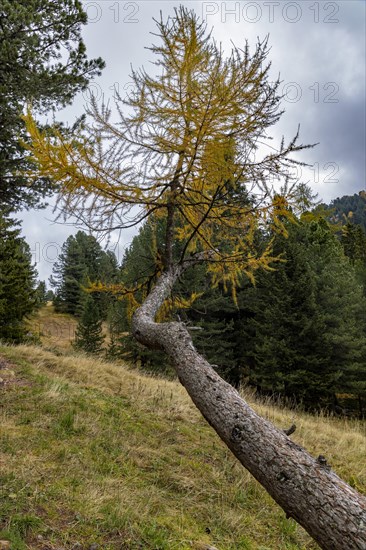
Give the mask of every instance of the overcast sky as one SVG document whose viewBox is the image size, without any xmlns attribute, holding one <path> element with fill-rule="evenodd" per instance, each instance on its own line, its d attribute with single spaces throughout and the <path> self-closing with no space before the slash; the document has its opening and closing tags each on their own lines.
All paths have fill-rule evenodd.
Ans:
<svg viewBox="0 0 366 550">
<path fill-rule="evenodd" d="M 283 105 L 286 111 L 273 133 L 276 138 L 292 138 L 300 123 L 300 138 L 303 143 L 320 143 L 316 148 L 304 152 L 301 158 L 315 167 L 303 171 L 302 177 L 326 203 L 339 196 L 356 193 L 365 188 L 365 128 L 366 124 L 365 103 L 365 34 L 366 0 L 318 1 L 301 0 L 296 2 L 259 0 L 236 2 L 201 2 L 193 1 L 180 3 L 195 10 L 213 29 L 213 36 L 223 44 L 225 51 L 230 52 L 230 40 L 240 47 L 247 39 L 254 49 L 257 37 L 262 38 L 269 34 L 273 80 L 280 74 L 282 82 L 281 91 L 285 96 Z M 83 2 L 90 21 L 83 31 L 89 57 L 102 57 L 107 65 L 102 76 L 90 86 L 99 99 L 112 99 L 116 88 L 123 97 L 131 84 L 129 76 L 131 63 L 136 69 L 142 65 L 148 70 L 152 53 L 144 48 L 157 40 L 149 34 L 156 29 L 153 17 L 158 18 L 161 9 L 165 17 L 172 14 L 177 2 L 148 0 L 140 1 L 99 0 Z M 52 208 L 23 213 L 23 232 L 31 248 L 40 279 L 48 279 L 62 244 L 69 235 L 77 231 L 73 226 L 52 223 Z M 75 99 L 73 106 L 58 114 L 58 118 L 70 122 L 82 113 L 89 97 L 86 92 Z M 124 248 L 131 242 L 134 232 L 128 231 L 121 235 L 115 249 L 118 259 L 122 260 Z"/>
</svg>

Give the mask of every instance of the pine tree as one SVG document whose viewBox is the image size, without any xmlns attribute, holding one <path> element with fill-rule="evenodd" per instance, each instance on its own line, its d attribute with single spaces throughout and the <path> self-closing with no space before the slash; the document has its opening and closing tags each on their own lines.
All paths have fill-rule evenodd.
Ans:
<svg viewBox="0 0 366 550">
<path fill-rule="evenodd" d="M 69 104 L 77 93 L 85 89 L 92 77 L 99 74 L 105 63 L 100 59 L 87 60 L 85 45 L 81 37 L 81 27 L 87 23 L 87 15 L 83 8 L 82 3 L 78 0 L 1 0 L 0 13 L 1 20 L 0 35 L 0 110 L 1 114 L 0 135 L 0 203 L 16 211 L 22 206 L 39 206 L 41 198 L 52 190 L 51 180 L 44 177 L 29 179 L 22 171 L 32 168 L 32 163 L 20 142 L 19 136 L 26 140 L 24 124 L 20 117 L 27 102 L 31 102 L 36 110 L 49 113 L 52 108 Z M 60 51 L 66 51 L 67 55 L 61 55 Z"/>
<path fill-rule="evenodd" d="M 240 384 L 240 375 L 235 355 L 235 347 L 234 343 L 235 333 L 235 325 L 238 309 L 233 302 L 231 294 L 224 291 L 222 286 L 212 289 L 204 269 L 187 271 L 182 281 L 183 287 L 202 295 L 186 310 L 178 311 L 178 315 L 188 323 L 188 327 L 193 324 L 192 336 L 193 341 L 199 352 L 203 354 L 224 379 L 237 388 Z"/>
<path fill-rule="evenodd" d="M 341 246 L 324 221 L 307 223 L 290 227 L 288 240 L 277 238 L 275 248 L 278 253 L 282 252 L 284 261 L 273 273 L 262 274 L 258 277 L 256 310 L 253 325 L 255 329 L 255 344 L 252 352 L 254 364 L 249 379 L 263 391 L 280 394 L 301 401 L 309 408 L 335 405 L 337 392 L 343 392 L 363 377 L 366 346 L 364 314 L 366 303 L 352 267 L 342 251 Z"/>
<path fill-rule="evenodd" d="M 36 299 L 37 307 L 41 307 L 46 304 L 48 300 L 47 295 L 47 290 L 45 281 L 40 281 L 36 289 Z"/>
<path fill-rule="evenodd" d="M 360 261 L 364 264 L 366 264 L 366 236 L 365 231 L 361 225 L 356 225 L 348 221 L 346 225 L 342 227 L 341 242 L 342 243 L 345 255 L 354 263 Z"/>
<path fill-rule="evenodd" d="M 366 235 L 362 226 L 348 222 L 345 226 L 342 227 L 341 241 L 345 254 L 349 259 L 356 273 L 357 279 L 362 286 L 364 295 L 366 298 Z"/>
<path fill-rule="evenodd" d="M 120 301 L 113 297 L 110 302 L 108 309 L 107 319 L 108 331 L 110 339 L 106 353 L 107 358 L 112 359 L 123 358 L 128 359 L 126 351 L 121 340 L 126 333 L 128 333 L 129 327 L 128 319 L 126 311 L 126 304 L 124 301 Z"/>
<path fill-rule="evenodd" d="M 83 306 L 83 298 L 82 283 L 87 277 L 87 267 L 84 262 L 83 252 L 77 238 L 71 235 L 63 245 L 58 260 L 54 265 L 53 270 L 53 274 L 50 279 L 50 283 L 55 289 L 55 296 L 54 305 L 57 312 L 65 312 L 73 315 L 80 314 Z"/>
<path fill-rule="evenodd" d="M 80 315 L 83 309 L 85 298 L 85 288 L 89 287 L 91 283 L 102 281 L 106 283 L 113 283 L 118 279 L 119 271 L 115 255 L 109 251 L 105 253 L 95 238 L 79 230 L 75 236 L 70 236 L 63 245 L 61 253 L 53 268 L 53 273 L 50 279 L 50 283 L 55 289 L 54 304 L 56 311 L 76 315 Z M 109 298 L 107 294 L 102 292 L 94 292 L 94 299 L 98 306 L 102 319 L 106 319 L 109 303 Z"/>
<path fill-rule="evenodd" d="M 36 308 L 36 300 L 35 281 L 36 273 L 31 261 L 31 254 L 28 245 L 20 235 L 20 230 L 16 228 L 18 224 L 0 212 L 0 339 L 7 342 L 19 343 L 26 338 L 25 318 Z"/>
<path fill-rule="evenodd" d="M 75 341 L 74 345 L 76 349 L 82 350 L 88 353 L 92 353 L 94 354 L 101 353 L 104 340 L 104 336 L 102 330 L 102 321 L 100 317 L 99 309 L 92 296 L 87 297 L 75 334 Z"/>
</svg>

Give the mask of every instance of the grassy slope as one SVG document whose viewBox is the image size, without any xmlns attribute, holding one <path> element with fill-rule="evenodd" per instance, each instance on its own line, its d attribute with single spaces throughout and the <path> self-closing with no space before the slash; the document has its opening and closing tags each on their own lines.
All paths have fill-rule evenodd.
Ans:
<svg viewBox="0 0 366 550">
<path fill-rule="evenodd" d="M 31 548 L 46 550 L 68 548 L 89 549 L 94 542 L 102 549 L 203 549 L 212 544 L 219 549 L 288 550 L 318 548 L 292 520 L 286 520 L 283 513 L 265 492 L 233 458 L 191 404 L 183 388 L 174 382 L 143 376 L 127 367 L 91 359 L 81 355 L 61 355 L 36 347 L 0 347 L 0 412 L 0 539 L 11 540 L 12 550 Z M 292 438 L 315 455 L 324 454 L 336 472 L 361 491 L 366 492 L 366 473 L 363 468 L 366 445 L 365 427 L 356 422 L 318 418 L 257 403 L 254 409 L 281 427 L 288 427 L 294 420 L 298 427 Z"/>
<path fill-rule="evenodd" d="M 33 335 L 46 349 L 64 352 L 73 351 L 72 343 L 74 340 L 78 322 L 77 318 L 72 315 L 64 313 L 55 313 L 54 307 L 50 301 L 47 304 L 38 310 L 27 322 L 28 329 Z M 105 338 L 104 343 L 104 347 L 108 347 L 109 339 L 107 324 L 105 321 L 102 326 Z"/>
<path fill-rule="evenodd" d="M 38 338 L 42 344 L 50 349 L 53 349 L 63 351 L 67 351 L 72 349 L 71 343 L 74 339 L 77 325 L 77 319 L 71 315 L 65 314 L 55 313 L 54 308 L 51 302 L 48 302 L 45 306 L 38 310 L 31 318 L 28 322 L 29 329 L 34 336 Z"/>
</svg>

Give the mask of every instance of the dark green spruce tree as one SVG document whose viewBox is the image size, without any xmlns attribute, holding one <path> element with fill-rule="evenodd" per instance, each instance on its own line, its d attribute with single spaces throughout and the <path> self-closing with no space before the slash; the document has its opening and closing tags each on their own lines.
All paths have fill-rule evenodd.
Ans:
<svg viewBox="0 0 366 550">
<path fill-rule="evenodd" d="M 18 224 L 0 212 L 0 340 L 13 343 L 19 343 L 25 340 L 27 333 L 25 322 L 26 317 L 34 310 L 37 304 L 35 286 L 36 272 L 32 264 L 32 259 L 29 247 L 25 241 L 20 235 L 20 231 L 17 227 Z"/>
<path fill-rule="evenodd" d="M 342 227 L 341 243 L 342 243 L 345 255 L 349 258 L 353 264 L 360 260 L 364 264 L 366 264 L 366 236 L 365 231 L 361 225 L 357 225 L 348 221 L 347 224 Z"/>
<path fill-rule="evenodd" d="M 71 235 L 63 245 L 58 260 L 54 265 L 50 283 L 55 290 L 54 306 L 57 312 L 63 312 L 75 315 L 81 315 L 86 297 L 85 289 L 92 283 L 100 281 L 104 283 L 112 283 L 118 278 L 119 270 L 115 256 L 111 251 L 105 252 L 94 237 L 79 230 L 75 236 Z M 102 319 L 106 318 L 109 305 L 109 296 L 103 292 L 93 292 L 93 299 L 97 303 Z"/>
<path fill-rule="evenodd" d="M 233 301 L 230 290 L 225 291 L 222 286 L 212 288 L 204 267 L 200 265 L 199 269 L 187 270 L 182 279 L 180 288 L 179 284 L 177 288 L 184 296 L 184 288 L 188 297 L 194 291 L 199 296 L 189 309 L 177 310 L 176 315 L 187 323 L 187 328 L 191 327 L 191 332 L 194 344 L 197 348 L 218 371 L 223 378 L 237 388 L 240 384 L 240 373 L 238 372 L 235 354 L 235 326 L 238 310 Z"/>
<path fill-rule="evenodd" d="M 37 286 L 35 296 L 37 307 L 39 308 L 45 305 L 46 304 L 48 300 L 47 295 L 48 291 L 47 290 L 45 281 L 40 281 Z"/>
<path fill-rule="evenodd" d="M 44 178 L 34 179 L 21 174 L 23 170 L 32 170 L 32 165 L 19 139 L 27 140 L 21 115 L 27 102 L 31 102 L 34 109 L 41 113 L 48 113 L 54 109 L 70 104 L 77 93 L 87 88 L 89 81 L 100 73 L 105 64 L 100 58 L 88 60 L 85 45 L 81 36 L 82 27 L 87 23 L 87 15 L 80 0 L 0 0 L 0 204 L 15 211 L 23 207 L 39 206 L 39 200 L 52 190 L 52 183 Z"/>
<path fill-rule="evenodd" d="M 76 330 L 74 346 L 77 349 L 93 354 L 97 354 L 102 352 L 104 337 L 102 327 L 102 320 L 98 306 L 92 296 L 90 294 L 85 301 L 83 310 Z"/>
<path fill-rule="evenodd" d="M 83 252 L 77 238 L 71 235 L 63 245 L 62 249 L 57 261 L 53 267 L 53 273 L 50 279 L 50 284 L 55 290 L 55 294 L 54 303 L 56 312 L 62 312 L 74 315 L 80 314 L 82 310 L 83 298 L 82 282 L 86 280 L 87 276 L 87 267 L 84 262 L 84 257 Z"/>
<path fill-rule="evenodd" d="M 353 223 L 349 222 L 342 227 L 341 240 L 345 255 L 348 257 L 356 272 L 357 277 L 363 288 L 365 297 L 366 295 L 366 236 L 365 231 L 361 225 L 356 225 Z"/>
<path fill-rule="evenodd" d="M 302 403 L 309 408 L 337 406 L 337 395 L 355 388 L 365 375 L 366 340 L 365 335 L 365 317 L 366 305 L 361 286 L 358 282 L 353 267 L 343 253 L 340 243 L 330 230 L 326 222 L 299 223 L 289 227 L 289 238 L 277 237 L 274 246 L 276 254 L 282 253 L 284 262 L 277 267 L 276 271 L 260 274 L 257 283 L 257 299 L 252 327 L 254 340 L 246 350 L 243 342 L 243 354 L 248 353 L 251 366 L 250 381 L 262 391 L 279 394 Z"/>
</svg>

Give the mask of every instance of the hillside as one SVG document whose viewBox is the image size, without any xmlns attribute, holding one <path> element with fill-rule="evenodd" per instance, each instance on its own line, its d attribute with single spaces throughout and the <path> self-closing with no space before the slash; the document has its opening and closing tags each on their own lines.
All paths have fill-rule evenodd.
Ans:
<svg viewBox="0 0 366 550">
<path fill-rule="evenodd" d="M 27 322 L 28 329 L 40 342 L 44 346 L 48 348 L 64 352 L 72 349 L 71 343 L 74 339 L 77 325 L 77 320 L 73 315 L 61 313 L 55 313 L 53 304 L 49 301 L 46 305 L 36 311 Z"/>
<path fill-rule="evenodd" d="M 57 550 L 66 549 L 207 549 L 288 550 L 317 548 L 304 531 L 285 515 L 258 484 L 234 459 L 194 408 L 182 387 L 174 382 L 143 376 L 130 368 L 77 355 L 54 353 L 38 347 L 0 347 L 1 436 L 0 453 L 1 490 L 0 548 Z M 292 438 L 315 455 L 324 454 L 336 472 L 359 490 L 366 492 L 366 472 L 364 468 L 366 441 L 364 426 L 354 421 L 329 419 L 281 410 L 270 404 L 255 403 L 256 410 L 284 429 L 294 421 L 298 427 Z"/>
<path fill-rule="evenodd" d="M 362 227 L 365 232 L 366 230 L 366 191 L 361 191 L 357 194 L 347 195 L 333 199 L 329 205 L 323 204 L 321 206 L 330 212 L 329 221 L 334 224 L 344 225 L 348 221 Z"/>
</svg>

